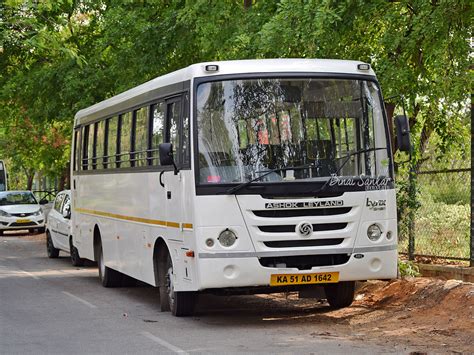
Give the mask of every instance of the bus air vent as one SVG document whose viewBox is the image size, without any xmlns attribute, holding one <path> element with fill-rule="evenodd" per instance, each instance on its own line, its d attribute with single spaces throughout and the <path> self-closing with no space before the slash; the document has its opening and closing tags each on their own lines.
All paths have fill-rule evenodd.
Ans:
<svg viewBox="0 0 474 355">
<path fill-rule="evenodd" d="M 289 248 L 306 247 L 325 246 L 338 245 L 343 242 L 344 238 L 331 238 L 329 239 L 324 239 L 302 240 L 293 240 L 273 241 L 269 241 L 263 242 L 266 247 L 273 248 Z"/>
</svg>

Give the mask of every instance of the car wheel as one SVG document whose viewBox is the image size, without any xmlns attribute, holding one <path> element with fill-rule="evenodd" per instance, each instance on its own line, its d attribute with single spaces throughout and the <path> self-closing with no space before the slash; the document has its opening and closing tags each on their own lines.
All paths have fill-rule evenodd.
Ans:
<svg viewBox="0 0 474 355">
<path fill-rule="evenodd" d="M 55 248 L 50 234 L 49 231 L 46 234 L 46 240 L 47 254 L 49 258 L 58 258 L 59 254 L 59 249 Z"/>
<path fill-rule="evenodd" d="M 121 273 L 106 266 L 103 255 L 102 245 L 99 243 L 97 254 L 97 260 L 99 271 L 99 277 L 101 282 L 103 286 L 108 288 L 113 287 L 117 287 L 121 286 L 122 279 L 122 275 Z"/>
<path fill-rule="evenodd" d="M 168 304 L 172 314 L 177 317 L 188 316 L 193 315 L 198 293 L 194 292 L 178 292 L 174 290 L 174 271 L 172 262 L 171 257 L 168 252 L 166 264 L 166 267 L 163 271 L 165 272 L 164 279 L 165 283 L 164 288 L 166 291 L 166 295 L 164 295 L 167 299 L 166 303 Z M 160 298 L 162 294 L 160 291 Z"/>
<path fill-rule="evenodd" d="M 70 244 L 70 252 L 71 262 L 73 266 L 83 266 L 85 261 L 85 259 L 80 258 L 79 253 L 77 249 L 73 244 L 72 237 L 70 237 L 69 246 Z"/>
<path fill-rule="evenodd" d="M 327 301 L 332 308 L 342 308 L 347 307 L 351 305 L 353 301 L 355 292 L 355 281 L 346 281 L 332 284 L 328 284 L 324 285 L 324 289 L 326 294 Z"/>
</svg>

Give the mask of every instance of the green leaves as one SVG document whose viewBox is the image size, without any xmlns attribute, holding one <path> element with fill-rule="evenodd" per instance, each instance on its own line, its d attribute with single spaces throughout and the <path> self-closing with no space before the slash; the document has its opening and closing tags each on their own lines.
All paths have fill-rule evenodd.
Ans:
<svg viewBox="0 0 474 355">
<path fill-rule="evenodd" d="M 235 0 L 216 1 L 154 0 L 143 1 L 91 0 L 69 0 L 30 2 L 9 0 L 0 4 L 0 119 L 3 125 L 16 124 L 25 118 L 43 127 L 61 127 L 58 131 L 64 138 L 58 147 L 48 140 L 42 144 L 54 159 L 64 159 L 61 164 L 28 163 L 36 169 L 52 169 L 50 174 L 61 174 L 54 166 L 63 166 L 69 157 L 58 154 L 68 148 L 65 140 L 70 134 L 73 116 L 78 110 L 158 76 L 197 62 L 206 61 L 250 58 L 287 57 L 355 59 L 370 62 L 376 71 L 385 95 L 402 94 L 406 97 L 420 162 L 431 138 L 439 147 L 436 154 L 444 154 L 459 142 L 455 137 L 466 127 L 469 90 L 472 80 L 469 75 L 472 2 L 463 0 L 427 1 L 345 0 L 311 0 L 247 1 Z M 18 153 L 1 146 L 0 156 L 14 156 Z"/>
</svg>

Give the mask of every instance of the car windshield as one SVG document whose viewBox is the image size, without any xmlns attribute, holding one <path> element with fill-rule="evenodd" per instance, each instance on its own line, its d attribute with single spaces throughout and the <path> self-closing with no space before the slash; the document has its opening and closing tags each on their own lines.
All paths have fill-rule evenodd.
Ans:
<svg viewBox="0 0 474 355">
<path fill-rule="evenodd" d="M 34 196 L 31 192 L 27 191 L 23 192 L 17 192 L 0 192 L 0 206 L 16 205 L 29 204 L 37 204 L 36 198 Z"/>
<path fill-rule="evenodd" d="M 365 176 L 370 177 L 389 176 L 389 159 L 382 104 L 378 86 L 373 81 L 343 79 L 289 78 L 267 78 L 261 79 L 215 81 L 199 84 L 197 91 L 199 184 L 242 183 L 256 179 L 260 182 L 292 182 L 304 180 L 326 180 L 333 174 L 344 176 Z"/>
</svg>

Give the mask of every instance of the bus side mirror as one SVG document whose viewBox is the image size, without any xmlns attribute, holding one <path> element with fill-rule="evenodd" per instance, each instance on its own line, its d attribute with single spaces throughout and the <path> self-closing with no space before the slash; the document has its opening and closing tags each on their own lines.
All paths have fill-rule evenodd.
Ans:
<svg viewBox="0 0 474 355">
<path fill-rule="evenodd" d="M 409 124 L 407 117 L 404 115 L 395 116 L 395 121 L 397 140 L 397 146 L 400 151 L 407 152 L 411 152 L 412 148 Z"/>
<path fill-rule="evenodd" d="M 173 147 L 172 143 L 162 143 L 160 144 L 159 145 L 159 151 L 160 165 L 163 166 L 167 166 L 171 165 L 174 167 L 175 173 L 176 175 L 178 171 L 178 170 L 173 157 Z"/>
</svg>

